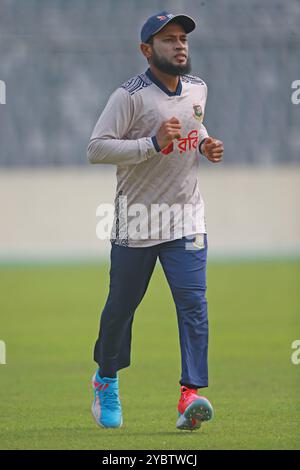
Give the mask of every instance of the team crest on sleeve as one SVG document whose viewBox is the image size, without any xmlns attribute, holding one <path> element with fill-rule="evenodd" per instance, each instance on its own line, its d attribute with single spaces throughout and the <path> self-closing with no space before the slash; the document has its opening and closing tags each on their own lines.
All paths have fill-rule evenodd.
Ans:
<svg viewBox="0 0 300 470">
<path fill-rule="evenodd" d="M 193 117 L 198 120 L 201 121 L 203 120 L 203 113 L 202 108 L 200 104 L 194 104 L 193 106 L 194 114 L 193 112 Z"/>
</svg>

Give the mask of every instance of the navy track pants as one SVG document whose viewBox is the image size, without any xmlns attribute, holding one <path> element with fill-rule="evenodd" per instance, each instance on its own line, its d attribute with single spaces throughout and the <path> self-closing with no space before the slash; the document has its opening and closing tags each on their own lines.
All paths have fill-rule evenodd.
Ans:
<svg viewBox="0 0 300 470">
<path fill-rule="evenodd" d="M 99 336 L 96 342 L 94 352 L 94 359 L 102 369 L 112 374 L 130 365 L 132 326 L 135 311 L 142 300 L 146 291 L 158 257 L 162 266 L 173 296 L 176 307 L 179 333 L 181 356 L 181 384 L 193 384 L 199 388 L 208 386 L 208 366 L 207 362 L 208 344 L 208 325 L 206 291 L 207 234 L 200 234 L 200 242 L 202 236 L 202 245 L 197 243 L 194 235 L 148 247 L 134 248 L 118 245 L 112 242 L 109 294 L 101 316 Z"/>
</svg>

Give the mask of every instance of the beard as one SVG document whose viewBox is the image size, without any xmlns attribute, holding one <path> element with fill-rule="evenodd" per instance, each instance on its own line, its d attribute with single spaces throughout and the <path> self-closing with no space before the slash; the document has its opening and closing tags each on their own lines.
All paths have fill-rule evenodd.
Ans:
<svg viewBox="0 0 300 470">
<path fill-rule="evenodd" d="M 158 69 L 162 72 L 173 76 L 179 76 L 183 75 L 188 74 L 191 72 L 191 60 L 189 56 L 188 57 L 186 63 L 183 65 L 180 64 L 176 65 L 173 64 L 166 59 L 159 56 L 153 48 L 152 51 L 153 52 L 152 57 L 152 64 Z"/>
</svg>

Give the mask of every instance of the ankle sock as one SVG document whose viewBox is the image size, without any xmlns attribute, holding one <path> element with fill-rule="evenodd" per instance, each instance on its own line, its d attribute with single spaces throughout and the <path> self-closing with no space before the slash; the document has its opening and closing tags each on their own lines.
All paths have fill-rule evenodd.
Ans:
<svg viewBox="0 0 300 470">
<path fill-rule="evenodd" d="M 196 391 L 199 387 L 195 385 L 191 384 L 187 384 L 181 383 L 181 386 L 185 386 L 187 388 L 192 389 L 196 389 Z"/>
<path fill-rule="evenodd" d="M 117 378 L 117 374 L 115 373 L 114 372 L 99 368 L 98 370 L 98 374 L 101 378 L 105 377 L 110 378 Z"/>
</svg>

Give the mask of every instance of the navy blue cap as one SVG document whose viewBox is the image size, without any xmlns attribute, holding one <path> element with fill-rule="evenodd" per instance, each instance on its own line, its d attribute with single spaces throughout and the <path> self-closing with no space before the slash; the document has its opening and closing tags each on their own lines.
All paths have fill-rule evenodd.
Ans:
<svg viewBox="0 0 300 470">
<path fill-rule="evenodd" d="M 186 33 L 188 33 L 194 30 L 196 26 L 195 21 L 190 17 L 186 15 L 180 15 L 182 14 L 177 15 L 171 14 L 166 11 L 161 12 L 156 14 L 150 17 L 145 23 L 142 28 L 141 33 L 141 42 L 146 43 L 150 38 L 150 37 L 157 33 L 165 26 L 172 21 L 180 24 L 184 29 Z"/>
</svg>

